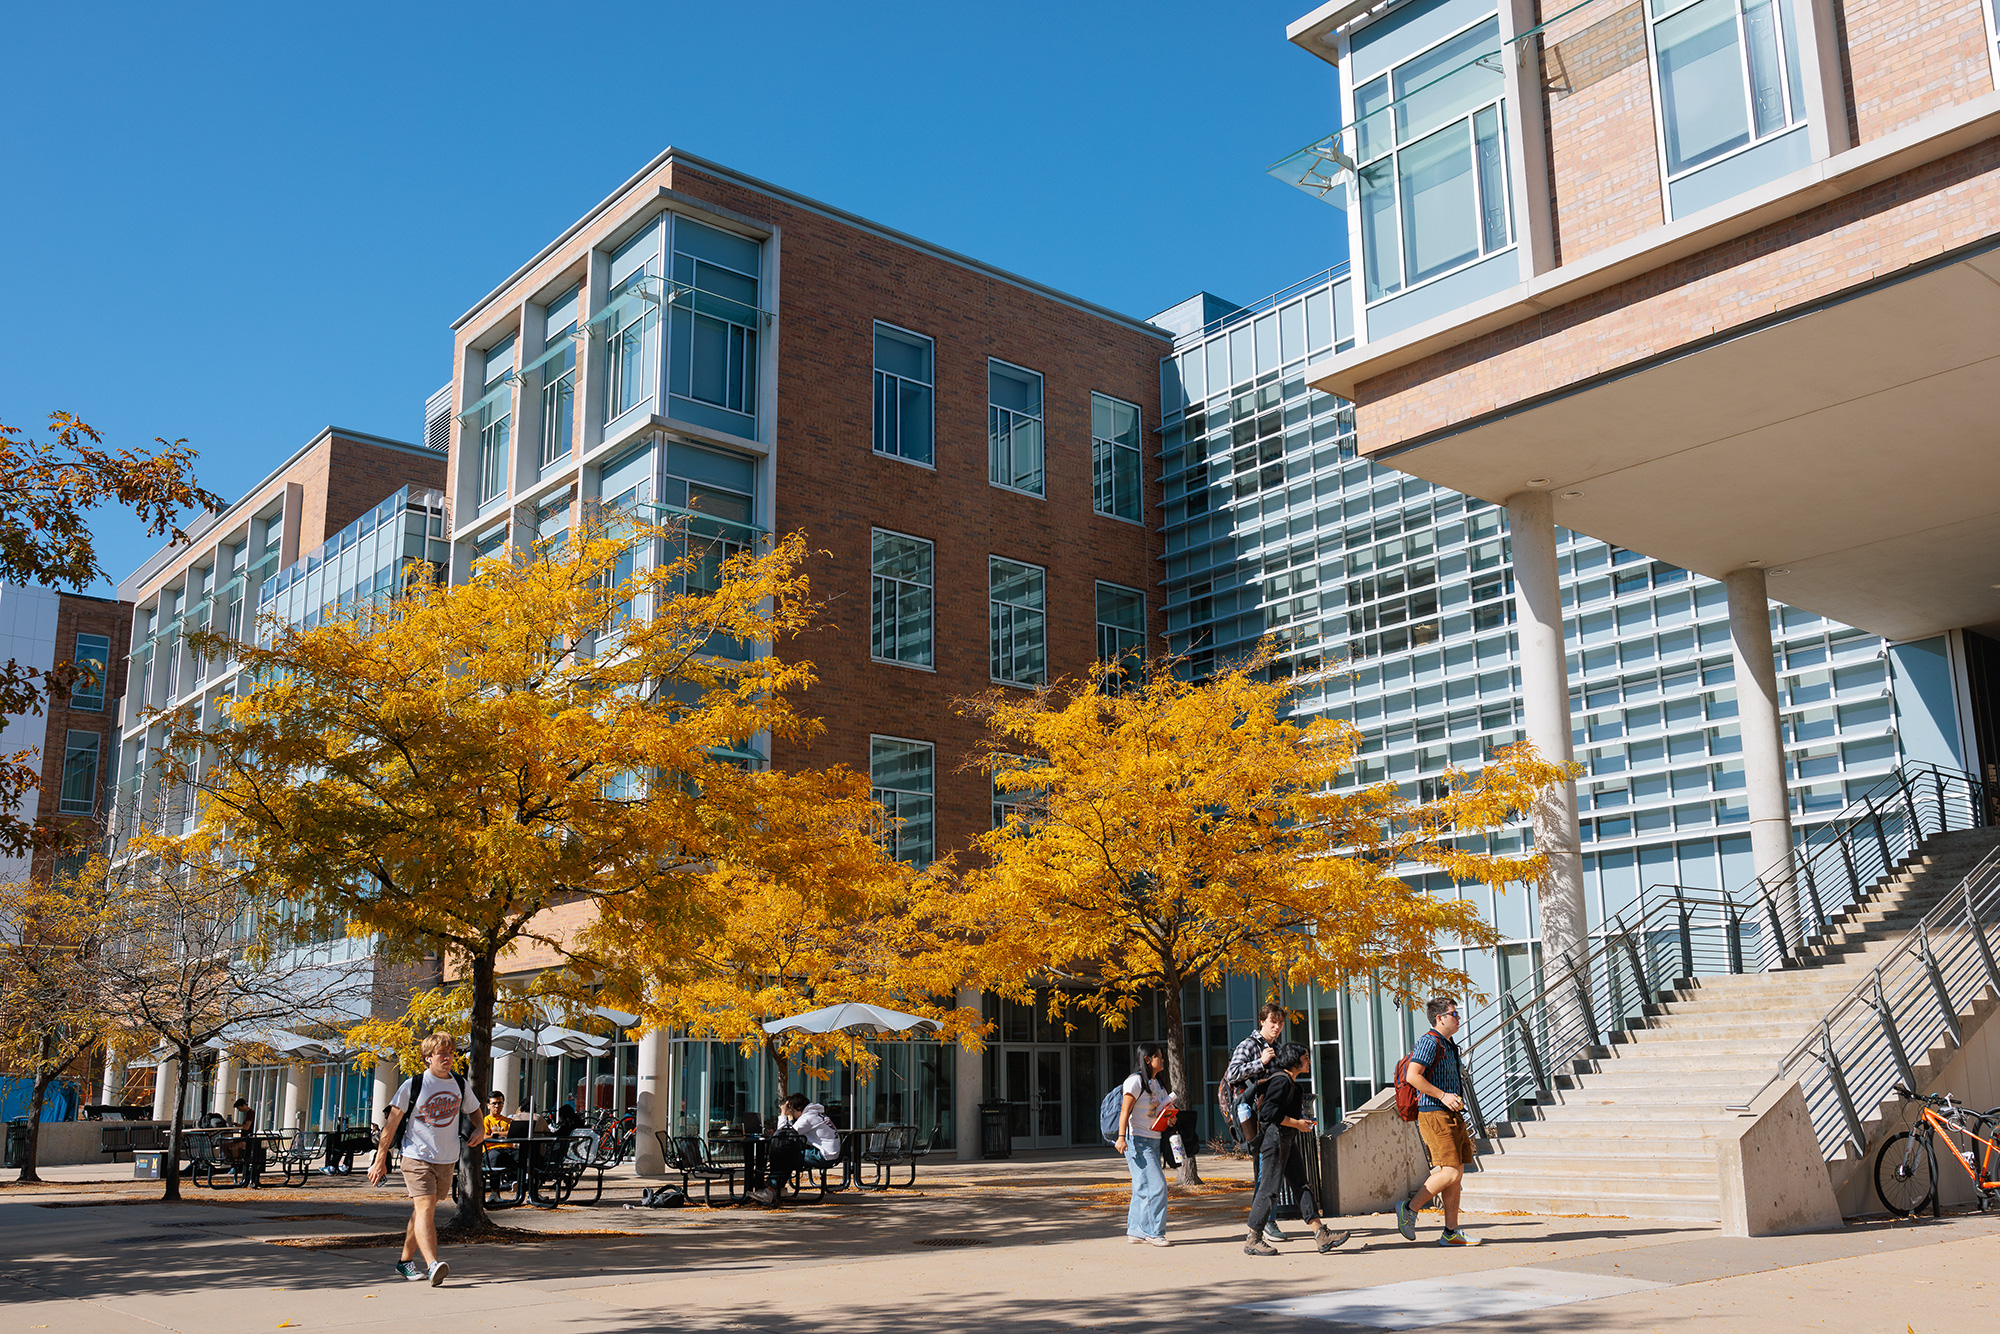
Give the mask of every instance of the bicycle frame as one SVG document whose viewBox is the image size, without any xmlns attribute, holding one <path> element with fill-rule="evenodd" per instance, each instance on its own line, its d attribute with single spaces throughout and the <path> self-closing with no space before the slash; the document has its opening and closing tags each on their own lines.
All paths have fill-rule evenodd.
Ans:
<svg viewBox="0 0 2000 1334">
<path fill-rule="evenodd" d="M 1980 1155 L 1982 1163 L 1991 1164 L 2000 1153 L 2000 1145 L 1947 1118 L 1929 1105 L 1922 1107 L 1922 1119 L 1931 1126 L 1934 1132 L 1943 1131 L 1946 1145 L 1953 1150 L 1952 1157 L 1971 1179 L 1977 1192 L 2000 1189 L 2000 1180 L 1988 1180 L 1968 1162 L 1969 1152 L 1961 1151 L 1951 1135 L 1955 1132 L 1984 1145 L 1986 1152 Z M 1934 1196 L 1934 1213 L 1937 1206 Z"/>
</svg>

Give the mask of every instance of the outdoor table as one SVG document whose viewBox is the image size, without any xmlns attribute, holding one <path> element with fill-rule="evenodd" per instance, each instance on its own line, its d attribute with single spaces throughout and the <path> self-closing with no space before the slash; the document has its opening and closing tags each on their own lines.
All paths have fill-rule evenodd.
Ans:
<svg viewBox="0 0 2000 1334">
<path fill-rule="evenodd" d="M 843 1175 L 839 1188 L 843 1189 L 851 1186 L 858 1190 L 876 1189 L 861 1181 L 861 1169 L 870 1139 L 882 1137 L 886 1127 L 873 1127 L 841 1130 L 837 1132 L 841 1138 L 841 1159 Z"/>
<path fill-rule="evenodd" d="M 520 1150 L 516 1167 L 520 1189 L 516 1202 L 526 1199 L 543 1208 L 554 1208 L 556 1203 L 542 1201 L 538 1190 L 546 1181 L 551 1161 L 559 1162 L 567 1137 L 548 1135 L 510 1136 L 485 1142 Z"/>
<path fill-rule="evenodd" d="M 724 1162 L 739 1161 L 744 1166 L 746 1192 L 763 1186 L 769 1170 L 769 1137 L 760 1133 L 747 1135 L 711 1136 L 706 1143 L 734 1153 L 733 1159 L 720 1159 Z"/>
</svg>

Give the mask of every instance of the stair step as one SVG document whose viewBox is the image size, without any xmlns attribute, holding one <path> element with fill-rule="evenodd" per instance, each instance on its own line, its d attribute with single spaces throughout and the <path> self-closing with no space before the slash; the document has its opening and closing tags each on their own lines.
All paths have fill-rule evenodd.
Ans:
<svg viewBox="0 0 2000 1334">
<path fill-rule="evenodd" d="M 1640 1218 L 1713 1223 L 1720 1219 L 1719 1189 L 1704 1197 L 1640 1191 L 1599 1191 L 1587 1195 L 1569 1196 L 1525 1188 L 1484 1190 L 1475 1185 L 1481 1175 L 1476 1173 L 1465 1178 L 1463 1206 L 1473 1212 Z"/>
<path fill-rule="evenodd" d="M 1488 1178 L 1499 1190 L 1540 1191 L 1557 1196 L 1592 1195 L 1607 1192 L 1638 1192 L 1661 1196 L 1715 1198 L 1720 1192 L 1712 1163 L 1705 1170 L 1669 1175 L 1641 1171 L 1623 1171 L 1591 1168 L 1586 1163 L 1573 1168 L 1540 1167 L 1517 1171 L 1501 1169 L 1497 1164 L 1491 1171 L 1483 1158 L 1478 1176 Z M 1469 1194 L 1471 1177 L 1465 1178 Z"/>
</svg>

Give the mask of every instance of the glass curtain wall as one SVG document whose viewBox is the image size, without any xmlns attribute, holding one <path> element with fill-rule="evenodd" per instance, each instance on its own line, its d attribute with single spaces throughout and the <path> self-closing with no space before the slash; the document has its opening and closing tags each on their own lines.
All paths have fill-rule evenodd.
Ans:
<svg viewBox="0 0 2000 1334">
<path fill-rule="evenodd" d="M 1297 679 L 1296 713 L 1350 720 L 1366 738 L 1344 788 L 1394 780 L 1416 799 L 1434 795 L 1448 765 L 1476 767 L 1493 748 L 1521 739 L 1506 511 L 1356 456 L 1351 405 L 1306 387 L 1303 365 L 1331 340 L 1331 326 L 1290 314 L 1296 306 L 1339 296 L 1342 275 L 1325 287 L 1273 309 L 1252 305 L 1222 327 L 1184 339 L 1165 364 L 1162 445 L 1169 647 L 1199 676 L 1246 655 L 1265 634 L 1279 646 L 1272 672 Z M 1578 783 L 1587 913 L 1593 928 L 1635 900 L 1642 886 L 1669 884 L 1732 889 L 1753 879 L 1725 594 L 1721 584 L 1581 535 L 1557 530 L 1577 758 L 1588 770 Z M 1886 648 L 1881 639 L 1791 608 L 1772 609 L 1793 815 L 1801 834 L 1887 773 L 1898 757 Z M 1349 991 L 1311 1000 L 1316 1023 L 1330 1017 L 1340 1033 L 1344 1107 L 1385 1085 L 1418 1031 L 1411 1016 L 1360 977 Z M 1407 877 L 1422 892 L 1471 900 L 1505 938 L 1499 950 L 1444 950 L 1489 995 L 1537 969 L 1539 925 L 1533 889 L 1458 885 L 1439 873 Z M 1513 825 L 1488 836 L 1494 851 L 1518 851 L 1526 831 Z"/>
<path fill-rule="evenodd" d="M 858 1046 L 876 1057 L 874 1068 L 857 1088 L 852 1069 L 839 1062 L 829 1064 L 830 1077 L 810 1076 L 797 1060 L 781 1086 L 776 1063 L 762 1052 L 746 1055 L 736 1044 L 692 1039 L 673 1040 L 671 1077 L 674 1133 L 700 1135 L 735 1133 L 750 1116 L 767 1125 L 778 1101 L 786 1092 L 801 1092 L 826 1106 L 837 1127 L 891 1123 L 916 1125 L 920 1142 L 928 1142 L 935 1130 L 940 1148 L 954 1145 L 956 1048 L 919 1035 L 908 1039 L 863 1040 Z"/>
</svg>

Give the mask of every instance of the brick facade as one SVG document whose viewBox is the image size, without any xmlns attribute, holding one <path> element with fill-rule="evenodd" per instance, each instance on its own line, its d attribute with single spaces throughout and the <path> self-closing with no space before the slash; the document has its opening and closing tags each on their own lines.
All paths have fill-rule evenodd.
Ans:
<svg viewBox="0 0 2000 1334">
<path fill-rule="evenodd" d="M 1547 115 L 1547 144 L 1556 263 L 1572 262 L 1633 237 L 1664 221 L 1653 99 L 1642 4 L 1634 3 L 1603 17 L 1595 5 L 1556 20 L 1543 35 L 1543 70 Z"/>
<path fill-rule="evenodd" d="M 2000 206 L 2000 139 L 1992 139 L 1739 238 L 1367 380 L 1358 387 L 1357 427 L 1364 449 L 1371 451 L 1550 392 L 1933 258 L 1990 235 Z"/>
<path fill-rule="evenodd" d="M 1844 5 L 1846 89 L 1852 124 L 1864 144 L 1940 110 L 1996 91 L 1980 0 L 1871 0 L 1866 5 Z"/>
<path fill-rule="evenodd" d="M 124 695 L 132 608 L 130 603 L 61 592 L 59 596 L 54 660 L 58 665 L 75 660 L 78 635 L 103 635 L 110 641 L 102 704 L 94 709 L 79 706 L 78 699 L 45 699 L 43 709 L 46 728 L 42 752 L 40 816 L 58 824 L 74 826 L 80 836 L 104 816 L 111 797 L 111 774 L 118 745 L 117 702 Z M 99 759 L 94 812 L 63 814 L 60 809 L 67 742 L 70 731 L 90 731 L 99 736 Z M 34 858 L 33 875 L 46 875 L 53 867 L 52 857 L 47 852 Z"/>
</svg>

